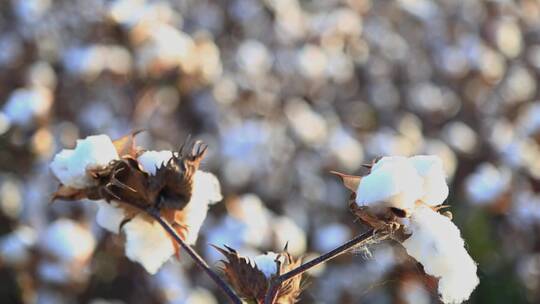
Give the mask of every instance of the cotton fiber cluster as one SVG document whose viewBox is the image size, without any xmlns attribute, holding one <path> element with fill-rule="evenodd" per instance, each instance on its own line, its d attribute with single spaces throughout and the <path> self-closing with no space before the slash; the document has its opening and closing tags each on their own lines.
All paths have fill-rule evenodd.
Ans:
<svg viewBox="0 0 540 304">
<path fill-rule="evenodd" d="M 476 264 L 469 255 L 464 246 L 464 240 L 461 238 L 459 229 L 453 224 L 449 218 L 444 216 L 428 207 L 418 207 L 412 215 L 406 229 L 411 236 L 402 243 L 408 254 L 414 258 L 422 264 L 426 273 L 439 278 L 439 293 L 444 303 L 460 303 L 466 300 L 478 284 L 479 280 L 476 274 L 477 268 Z"/>
<path fill-rule="evenodd" d="M 448 195 L 448 188 L 445 178 L 442 161 L 437 156 L 430 156 L 420 155 L 407 158 L 400 156 L 385 157 L 379 160 L 372 168 L 370 174 L 362 178 L 357 192 L 356 203 L 360 206 L 368 206 L 373 208 L 384 207 L 392 207 L 411 212 L 414 208 L 417 201 L 421 201 L 425 204 L 432 206 L 440 205 L 445 200 Z"/>
<path fill-rule="evenodd" d="M 441 205 L 448 196 L 448 189 L 441 160 L 435 156 L 420 155 L 406 158 L 401 156 L 383 157 L 372 166 L 370 174 L 361 178 L 357 191 L 356 202 L 359 206 L 366 206 L 375 211 L 390 207 L 396 208 L 406 211 L 406 218 L 402 220 L 405 232 L 411 236 L 402 243 L 408 254 L 414 258 L 424 266 L 425 272 L 439 279 L 438 289 L 441 299 L 445 303 L 460 303 L 467 300 L 479 282 L 476 272 L 477 268 L 476 264 L 469 255 L 466 250 L 458 228 L 446 217 L 437 212 L 435 207 Z"/>
<path fill-rule="evenodd" d="M 67 186 L 78 189 L 83 189 L 93 185 L 93 181 L 87 173 L 87 169 L 106 166 L 111 161 L 119 158 L 118 154 L 110 138 L 106 135 L 96 135 L 88 137 L 83 140 L 78 140 L 75 149 L 64 149 L 55 156 L 50 166 L 51 170 L 61 183 Z"/>
<path fill-rule="evenodd" d="M 277 267 L 278 265 L 276 261 L 277 258 L 279 258 L 279 255 L 273 252 L 268 252 L 268 253 L 254 257 L 253 260 L 258 269 L 264 274 L 266 278 L 270 278 L 275 275 L 276 275 L 278 271 Z"/>
</svg>

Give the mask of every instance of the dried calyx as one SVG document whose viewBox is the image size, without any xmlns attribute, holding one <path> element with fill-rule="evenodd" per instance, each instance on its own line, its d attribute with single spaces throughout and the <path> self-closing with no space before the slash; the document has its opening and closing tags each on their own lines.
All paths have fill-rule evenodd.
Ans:
<svg viewBox="0 0 540 304">
<path fill-rule="evenodd" d="M 207 146 L 199 141 L 193 142 L 188 139 L 177 153 L 173 153 L 171 158 L 156 169 L 156 174 L 150 174 L 144 170 L 136 158 L 145 151 L 135 145 L 133 138 L 137 133 L 112 141 L 119 155 L 119 159 L 111 160 L 107 166 L 94 168 L 87 168 L 88 175 L 93 178 L 93 186 L 81 189 L 76 189 L 62 184 L 52 199 L 65 199 L 69 200 L 87 198 L 93 200 L 99 200 L 103 199 L 109 202 L 113 200 L 124 202 L 142 207 L 168 208 L 169 209 L 182 210 L 190 200 L 193 187 L 193 176 L 199 167 L 200 162 L 204 156 Z"/>
<path fill-rule="evenodd" d="M 214 246 L 226 259 L 222 261 L 222 270 L 227 280 L 242 299 L 249 303 L 263 303 L 267 292 L 273 279 L 280 275 L 298 267 L 301 263 L 301 259 L 296 259 L 286 251 L 279 253 L 274 253 L 270 252 L 264 255 L 260 255 L 251 259 L 238 254 L 235 250 L 229 247 L 222 248 Z M 301 284 L 302 276 L 297 276 L 281 284 L 277 291 L 274 303 L 285 304 L 296 303 L 299 299 L 302 288 Z"/>
</svg>

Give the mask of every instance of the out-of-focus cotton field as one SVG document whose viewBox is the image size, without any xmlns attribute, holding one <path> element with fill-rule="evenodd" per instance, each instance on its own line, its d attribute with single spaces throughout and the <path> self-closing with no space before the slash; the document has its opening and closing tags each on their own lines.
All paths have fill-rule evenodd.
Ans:
<svg viewBox="0 0 540 304">
<path fill-rule="evenodd" d="M 540 70 L 540 3 L 536 1 L 320 0 L 1 0 L 0 9 L 0 303 L 178 303 L 201 304 L 228 303 L 212 282 L 185 255 L 178 261 L 171 259 L 153 276 L 125 256 L 122 236 L 111 234 L 96 223 L 97 204 L 86 202 L 49 201 L 58 184 L 48 168 L 53 156 L 63 148 L 74 148 L 77 139 L 94 134 L 106 134 L 114 139 L 143 128 L 136 141 L 150 150 L 177 149 L 189 133 L 210 145 L 201 168 L 218 176 L 224 200 L 210 208 L 195 247 L 214 269 L 223 257 L 209 244 L 228 245 L 249 256 L 283 249 L 287 243 L 290 254 L 310 258 L 332 249 L 366 230 L 348 210 L 349 193 L 329 170 L 358 174 L 366 172 L 362 165 L 384 155 L 434 154 L 442 158 L 450 190 L 448 201 L 469 253 L 478 264 L 480 283 L 468 303 L 540 303 L 540 95 L 537 86 Z M 388 241 L 342 256 L 309 272 L 300 303 L 438 303 L 437 280 L 427 276 L 403 248 Z"/>
</svg>

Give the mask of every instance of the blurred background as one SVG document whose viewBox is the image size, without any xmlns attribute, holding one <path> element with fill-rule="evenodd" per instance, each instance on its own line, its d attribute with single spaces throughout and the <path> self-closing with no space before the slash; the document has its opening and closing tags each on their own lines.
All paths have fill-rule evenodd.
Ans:
<svg viewBox="0 0 540 304">
<path fill-rule="evenodd" d="M 191 133 L 211 146 L 202 168 L 219 176 L 225 199 L 210 210 L 196 248 L 215 267 L 221 257 L 207 243 L 230 245 L 246 254 L 280 250 L 289 241 L 289 252 L 309 259 L 338 245 L 366 229 L 347 211 L 348 192 L 328 170 L 361 175 L 361 165 L 381 155 L 437 154 L 443 159 L 451 190 L 448 202 L 472 256 L 479 264 L 480 284 L 468 303 L 540 303 L 540 105 L 537 86 L 540 70 L 540 5 L 539 1 L 308 0 L 0 0 L 0 303 L 193 303 L 203 304 L 226 303 L 221 294 L 187 257 L 167 263 L 155 277 L 124 257 L 122 237 L 109 234 L 95 224 L 96 207 L 92 202 L 48 202 L 57 185 L 47 166 L 53 156 L 61 148 L 74 146 L 76 139 L 93 134 L 106 134 L 114 139 L 140 128 L 148 131 L 138 136 L 138 143 L 148 149 L 173 149 Z M 438 303 L 435 279 L 424 276 L 421 268 L 396 244 L 384 243 L 341 257 L 311 272 L 300 303 Z"/>
</svg>

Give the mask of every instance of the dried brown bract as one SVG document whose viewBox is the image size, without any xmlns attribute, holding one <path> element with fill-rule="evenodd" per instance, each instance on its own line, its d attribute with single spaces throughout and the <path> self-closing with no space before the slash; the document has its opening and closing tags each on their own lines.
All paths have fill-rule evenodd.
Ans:
<svg viewBox="0 0 540 304">
<path fill-rule="evenodd" d="M 217 250 L 225 256 L 226 260 L 222 260 L 223 264 L 222 270 L 227 280 L 242 299 L 248 303 L 262 304 L 270 286 L 272 279 L 297 267 L 301 264 L 301 260 L 295 258 L 286 251 L 279 253 L 275 260 L 278 272 L 269 278 L 259 269 L 255 263 L 248 258 L 240 255 L 233 249 L 229 247 L 222 248 L 214 246 Z M 299 275 L 282 283 L 277 292 L 275 304 L 290 304 L 298 301 L 302 288 L 301 283 L 302 277 Z"/>
<path fill-rule="evenodd" d="M 356 192 L 363 176 L 349 175 L 333 171 L 330 173 L 337 175 L 341 180 L 346 188 L 352 192 L 349 198 L 349 209 L 360 221 L 369 227 L 375 229 L 375 231 L 383 230 L 391 232 L 395 232 L 399 230 L 401 226 L 399 219 L 407 216 L 406 211 L 396 208 L 386 208 L 382 210 L 372 210 L 368 207 L 364 206 L 358 206 L 355 201 L 356 197 Z M 366 165 L 367 168 L 371 169 L 372 165 Z"/>
</svg>

